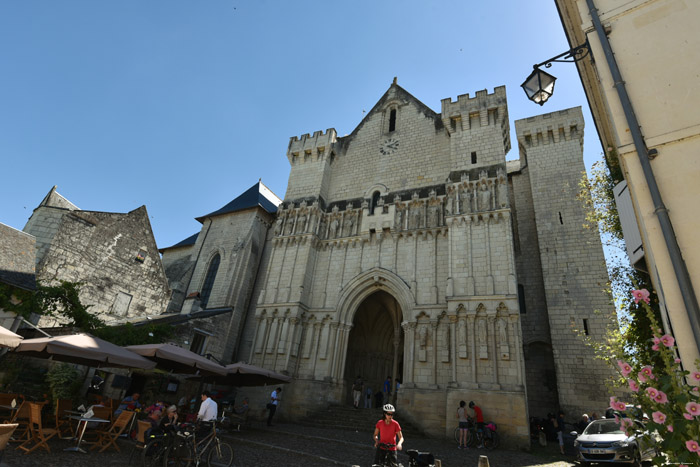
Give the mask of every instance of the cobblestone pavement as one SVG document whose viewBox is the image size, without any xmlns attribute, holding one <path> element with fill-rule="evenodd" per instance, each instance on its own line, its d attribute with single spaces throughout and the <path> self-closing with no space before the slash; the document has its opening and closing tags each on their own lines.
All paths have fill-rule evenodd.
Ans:
<svg viewBox="0 0 700 467">
<path fill-rule="evenodd" d="M 364 433 L 303 426 L 283 423 L 270 428 L 257 424 L 223 436 L 233 446 L 236 467 L 261 466 L 293 466 L 316 467 L 347 466 L 357 465 L 367 467 L 371 465 L 374 453 L 371 441 L 371 429 Z M 564 458 L 557 453 L 559 447 L 538 448 L 532 452 L 497 450 L 487 452 L 481 449 L 459 450 L 454 442 L 424 438 L 406 439 L 404 448 L 432 452 L 446 467 L 469 466 L 477 467 L 479 455 L 487 455 L 492 467 L 510 466 L 517 467 L 537 466 L 556 467 L 568 467 L 574 465 L 572 457 Z M 49 443 L 51 447 L 51 453 L 37 450 L 27 455 L 15 449 L 15 445 L 9 445 L 2 462 L 10 466 L 32 466 L 51 467 L 55 466 L 90 467 L 127 466 L 133 450 L 134 455 L 131 465 L 139 465 L 140 452 L 133 449 L 133 444 L 125 440 L 118 441 L 122 452 L 109 451 L 102 453 L 91 451 L 86 454 L 62 451 L 74 444 L 67 440 L 52 439 Z M 407 466 L 408 456 L 399 452 L 399 461 Z"/>
</svg>

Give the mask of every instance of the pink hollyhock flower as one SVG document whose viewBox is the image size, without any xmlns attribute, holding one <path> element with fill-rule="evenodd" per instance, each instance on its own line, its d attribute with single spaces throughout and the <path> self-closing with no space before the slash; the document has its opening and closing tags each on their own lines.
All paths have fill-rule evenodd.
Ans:
<svg viewBox="0 0 700 467">
<path fill-rule="evenodd" d="M 680 358 L 676 358 L 675 360 L 674 358 L 674 362 L 677 364 L 681 363 L 681 359 Z"/>
<path fill-rule="evenodd" d="M 659 351 L 660 349 L 659 345 L 658 343 L 654 343 L 656 344 L 652 345 L 651 349 L 655 351 Z"/>
<path fill-rule="evenodd" d="M 653 399 L 657 397 L 659 391 L 656 389 L 652 387 L 648 387 L 646 390 L 646 392 L 652 400 Z"/>
<path fill-rule="evenodd" d="M 693 415 L 688 413 L 684 413 L 683 416 L 685 418 L 688 420 L 693 420 Z"/>
<path fill-rule="evenodd" d="M 666 417 L 667 418 L 665 414 L 659 411 L 657 411 L 652 413 L 652 417 L 655 423 L 662 424 L 666 421 Z"/>
<path fill-rule="evenodd" d="M 666 427 L 669 432 L 673 432 L 674 430 L 673 425 L 669 425 Z"/>
<path fill-rule="evenodd" d="M 655 377 L 652 372 L 653 368 L 651 366 L 647 365 L 648 366 L 645 366 L 641 369 L 640 374 L 644 374 L 644 376 L 650 379 L 655 379 Z"/>
<path fill-rule="evenodd" d="M 639 372 L 638 374 L 638 378 L 640 382 L 644 383 L 647 382 L 647 379 L 643 372 Z"/>
<path fill-rule="evenodd" d="M 687 449 L 691 452 L 700 452 L 700 444 L 695 440 L 690 440 L 685 442 Z"/>
<path fill-rule="evenodd" d="M 668 401 L 667 395 L 663 392 L 662 391 L 658 391 L 657 395 L 654 398 L 655 401 L 661 404 L 666 404 Z"/>
<path fill-rule="evenodd" d="M 699 404 L 695 402 L 688 402 L 685 407 L 687 412 L 695 416 L 700 416 L 700 404 Z"/>
<path fill-rule="evenodd" d="M 694 372 L 692 372 L 690 376 L 691 376 L 691 378 L 697 381 L 700 381 L 700 372 L 696 371 Z"/>
<path fill-rule="evenodd" d="M 670 348 L 674 345 L 675 341 L 674 337 L 668 334 L 666 334 L 660 338 L 661 342 L 665 346 Z"/>
<path fill-rule="evenodd" d="M 627 381 L 629 382 L 628 383 L 630 388 L 633 392 L 638 392 L 639 390 L 639 386 L 637 382 L 631 379 Z"/>
<path fill-rule="evenodd" d="M 640 300 L 641 300 L 645 301 L 648 305 L 650 303 L 649 296 L 650 295 L 648 290 L 646 289 L 642 289 L 638 290 L 632 290 L 632 294 L 636 305 L 637 304 L 638 304 Z"/>
<path fill-rule="evenodd" d="M 619 361 L 617 363 L 620 368 L 622 375 L 626 377 L 627 376 L 632 372 L 632 368 L 628 363 L 621 360 L 617 360 Z"/>
</svg>

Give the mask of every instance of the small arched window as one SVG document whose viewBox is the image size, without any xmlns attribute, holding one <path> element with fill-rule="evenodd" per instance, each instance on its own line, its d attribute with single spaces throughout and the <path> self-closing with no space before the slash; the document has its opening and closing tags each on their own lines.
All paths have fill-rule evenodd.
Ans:
<svg viewBox="0 0 700 467">
<path fill-rule="evenodd" d="M 395 131 L 396 127 L 396 119 L 397 113 L 396 109 L 392 109 L 390 112 L 389 123 L 389 132 L 391 132 Z"/>
<path fill-rule="evenodd" d="M 370 210 L 368 214 L 373 215 L 380 198 L 380 193 L 379 191 L 375 191 L 372 196 L 371 202 L 370 205 Z"/>
<path fill-rule="evenodd" d="M 206 309 L 213 287 L 218 270 L 220 262 L 220 255 L 216 254 L 211 260 L 205 278 L 200 295 L 201 299 L 201 308 Z"/>
</svg>

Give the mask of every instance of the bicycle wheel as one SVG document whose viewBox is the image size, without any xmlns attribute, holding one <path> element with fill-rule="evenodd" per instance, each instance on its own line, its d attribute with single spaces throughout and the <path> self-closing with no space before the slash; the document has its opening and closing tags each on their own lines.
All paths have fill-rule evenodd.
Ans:
<svg viewBox="0 0 700 467">
<path fill-rule="evenodd" d="M 499 438 L 497 433 L 496 432 L 492 432 L 491 431 L 490 436 L 484 438 L 484 445 L 486 449 L 491 450 L 497 447 L 499 443 Z"/>
<path fill-rule="evenodd" d="M 468 447 L 473 448 L 477 443 L 477 437 L 476 433 L 471 430 L 467 430 L 467 439 L 466 443 Z"/>
<path fill-rule="evenodd" d="M 189 467 L 193 462 L 193 457 L 191 448 L 188 442 L 182 441 L 184 442 L 173 444 L 166 449 L 163 458 L 163 467 Z"/>
<path fill-rule="evenodd" d="M 165 443 L 163 439 L 153 439 L 144 446 L 142 453 L 142 465 L 145 467 L 150 467 L 161 466 L 163 463 L 163 458 L 166 448 Z"/>
<path fill-rule="evenodd" d="M 460 428 L 458 427 L 457 426 L 454 430 L 454 436 L 455 442 L 459 443 Z"/>
<path fill-rule="evenodd" d="M 208 453 L 207 462 L 210 467 L 228 467 L 233 464 L 234 454 L 232 447 L 228 444 L 217 440 L 216 444 L 210 448 Z"/>
</svg>

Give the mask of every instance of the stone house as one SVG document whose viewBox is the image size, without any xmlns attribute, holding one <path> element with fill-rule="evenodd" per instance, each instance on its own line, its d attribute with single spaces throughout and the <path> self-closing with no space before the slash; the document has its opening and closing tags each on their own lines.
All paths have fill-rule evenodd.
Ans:
<svg viewBox="0 0 700 467">
<path fill-rule="evenodd" d="M 203 228 L 198 234 L 160 251 L 174 294 L 169 310 L 182 313 L 231 307 L 230 321 L 216 333 L 227 336 L 217 349 L 223 362 L 242 360 L 292 375 L 295 381 L 285 391 L 285 414 L 298 417 L 348 399 L 352 380 L 359 374 L 375 389 L 389 376 L 403 384 L 391 397 L 402 413 L 433 435 L 449 435 L 454 426 L 454 413 L 460 400 L 476 400 L 514 447 L 529 445 L 528 414 L 540 416 L 559 407 L 571 413 L 605 409 L 608 400 L 602 382 L 610 370 L 596 361 L 574 331 L 601 338 L 612 306 L 603 289 L 608 281 L 599 234 L 583 229 L 584 213 L 576 198 L 582 172 L 583 117 L 579 107 L 516 121 L 519 160 L 506 162 L 511 143 L 505 87 L 443 100 L 438 114 L 394 82 L 352 133 L 340 138 L 333 129 L 291 138 L 286 153 L 292 170 L 283 202 L 259 182 L 224 208 L 199 218 Z"/>
<path fill-rule="evenodd" d="M 109 324 L 117 324 L 136 319 L 163 313 L 170 299 L 170 291 L 157 248 L 145 206 L 136 209 L 128 213 L 113 213 L 81 210 L 57 192 L 54 186 L 31 215 L 23 230 L 36 238 L 36 279 L 48 283 L 60 280 L 82 283 L 80 298 L 82 303 L 90 306 L 90 311 Z M 43 328 L 62 324 L 54 318 L 42 317 L 38 324 Z"/>
<path fill-rule="evenodd" d="M 34 291 L 36 287 L 35 272 L 35 238 L 31 235 L 22 232 L 4 224 L 0 223 L 0 284 L 6 286 L 10 294 L 9 298 L 13 303 L 17 303 L 16 294 L 20 291 Z M 0 307 L 0 325 L 13 331 L 17 330 L 21 322 L 14 313 L 5 311 Z"/>
</svg>

